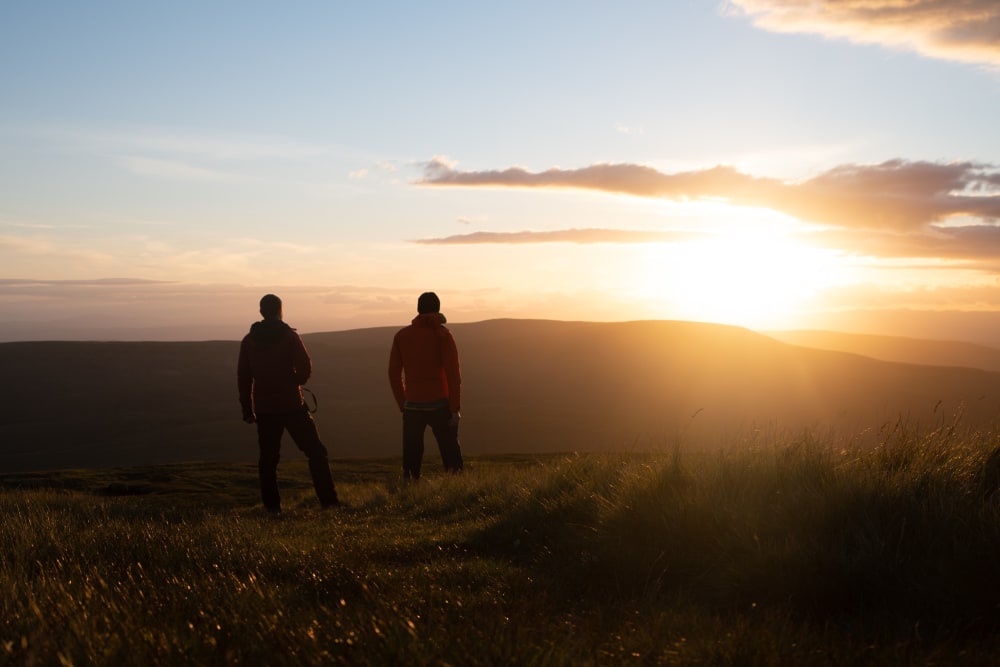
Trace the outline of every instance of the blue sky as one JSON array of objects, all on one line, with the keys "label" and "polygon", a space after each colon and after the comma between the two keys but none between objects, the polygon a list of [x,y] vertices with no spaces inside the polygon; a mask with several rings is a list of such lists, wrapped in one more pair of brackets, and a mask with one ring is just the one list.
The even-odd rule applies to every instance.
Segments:
[{"label": "blue sky", "polygon": [[270,290],[284,296],[288,320],[307,332],[406,322],[421,291],[434,289],[454,322],[509,317],[604,320],[694,318],[761,328],[817,327],[901,333],[899,311],[935,314],[940,337],[977,338],[956,314],[1000,311],[996,227],[1000,187],[1000,47],[994,46],[1000,11],[994,2],[947,3],[941,0],[836,2],[663,0],[655,2],[362,3],[12,2],[0,13],[0,340],[45,337],[238,337],[255,316],[257,297]]}]

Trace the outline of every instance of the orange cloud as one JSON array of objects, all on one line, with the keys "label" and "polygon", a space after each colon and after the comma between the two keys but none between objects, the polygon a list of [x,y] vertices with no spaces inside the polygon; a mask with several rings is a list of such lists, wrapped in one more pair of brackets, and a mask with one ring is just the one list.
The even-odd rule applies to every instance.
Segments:
[{"label": "orange cloud", "polygon": [[914,51],[929,57],[990,65],[1000,68],[1000,5],[994,0],[816,0],[808,2],[797,0],[730,0],[729,6],[753,17],[754,25],[776,32],[810,33],[861,43],[870,43]]},{"label": "orange cloud", "polygon": [[436,158],[425,164],[423,177],[418,184],[469,187],[580,188],[650,197],[681,199],[718,196],[720,192],[734,192],[750,187],[754,181],[759,188],[767,185],[766,179],[756,179],[742,174],[729,167],[719,166],[705,171],[674,174],[664,174],[648,166],[632,164],[599,164],[572,170],[553,168],[543,172],[533,173],[519,167],[512,167],[501,171],[461,172],[440,158]]},{"label": "orange cloud", "polygon": [[[723,165],[699,171],[663,173],[647,166],[631,164],[599,164],[577,169],[551,169],[536,173],[517,167],[500,170],[464,172],[439,159],[426,164],[421,186],[524,188],[575,188],[681,201],[710,199],[741,206],[768,208],[824,228],[809,234],[813,239],[854,254],[888,257],[928,257],[959,260],[983,269],[1000,270],[996,258],[1000,253],[1000,173],[994,165],[965,162],[947,163],[915,162],[896,159],[873,165],[842,165],[804,181],[790,182],[752,176]],[[607,242],[630,243],[683,241],[691,236],[676,232],[594,229],[571,229],[545,232],[484,232],[417,241],[428,244],[512,243],[568,242],[585,243]]]},{"label": "orange cloud", "polygon": [[600,164],[569,170],[555,168],[533,173],[518,167],[501,170],[470,172],[457,171],[443,162],[434,160],[426,164],[424,176],[418,183],[427,186],[535,188],[574,188],[680,200],[715,199],[737,205],[770,208],[805,221],[843,227],[904,230],[925,227],[958,216],[969,216],[990,223],[1000,221],[1000,174],[994,166],[967,162],[947,164],[893,160],[876,165],[846,165],[835,168],[809,180],[791,183],[769,178],[754,177],[725,166],[696,171],[665,174],[647,166],[631,164]]},{"label": "orange cloud", "polygon": [[1000,227],[989,225],[965,225],[967,226],[948,227],[922,232],[903,234],[888,232],[859,232],[855,230],[830,230],[809,235],[813,240],[825,246],[844,249],[853,254],[887,258],[929,258],[935,260],[961,261],[964,267],[1000,273]]}]

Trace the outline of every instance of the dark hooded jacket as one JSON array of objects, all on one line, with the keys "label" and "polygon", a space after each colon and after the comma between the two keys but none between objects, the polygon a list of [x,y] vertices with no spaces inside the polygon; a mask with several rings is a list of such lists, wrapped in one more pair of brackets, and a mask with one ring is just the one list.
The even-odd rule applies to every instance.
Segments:
[{"label": "dark hooded jacket", "polygon": [[291,412],[303,406],[301,387],[311,376],[311,361],[303,343],[297,332],[281,320],[263,320],[253,324],[241,343],[238,362],[237,375],[240,402],[244,417],[256,414],[275,414]]}]

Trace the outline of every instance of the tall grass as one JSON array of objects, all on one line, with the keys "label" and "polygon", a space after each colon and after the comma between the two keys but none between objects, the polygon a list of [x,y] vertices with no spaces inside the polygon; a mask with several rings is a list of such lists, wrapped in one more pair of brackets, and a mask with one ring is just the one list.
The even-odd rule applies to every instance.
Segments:
[{"label": "tall grass", "polygon": [[302,463],[282,464],[286,513],[276,519],[258,509],[245,467],[227,472],[195,466],[150,470],[151,494],[125,497],[104,497],[105,478],[88,489],[86,474],[74,473],[72,490],[15,490],[11,479],[1,494],[0,663],[24,665],[192,664],[513,665],[696,664],[710,665],[993,664],[1000,651],[1000,499],[991,455],[1000,445],[997,434],[945,426],[923,433],[899,423],[878,433],[873,447],[813,435],[758,437],[714,450],[546,457],[520,460],[474,459],[464,476],[428,476],[418,485],[402,486],[385,465],[341,462],[334,467],[345,510],[330,512],[316,508]]}]

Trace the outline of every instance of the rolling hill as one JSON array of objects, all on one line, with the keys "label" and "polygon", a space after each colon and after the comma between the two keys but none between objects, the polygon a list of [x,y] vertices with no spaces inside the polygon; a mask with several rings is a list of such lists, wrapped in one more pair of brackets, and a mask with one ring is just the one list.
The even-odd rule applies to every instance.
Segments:
[{"label": "rolling hill", "polygon": [[[459,344],[463,368],[463,447],[467,454],[634,449],[670,445],[677,441],[719,443],[743,441],[757,432],[834,428],[851,434],[903,420],[912,427],[929,427],[961,412],[967,426],[992,425],[1000,404],[1000,373],[974,368],[887,362],[856,354],[797,346],[738,327],[674,321],[605,323],[528,320],[494,320],[450,326]],[[236,340],[180,343],[122,342],[33,342],[0,344],[0,363],[5,381],[0,386],[0,472],[81,467],[115,467],[186,461],[255,461],[255,430],[240,421],[235,389]],[[387,350],[397,326],[303,335],[313,359],[314,375],[308,386],[319,396],[317,421],[332,458],[395,456],[399,451],[399,417],[386,381]],[[436,449],[428,433],[427,464],[437,464]],[[289,441],[284,456],[299,456]]]}]

